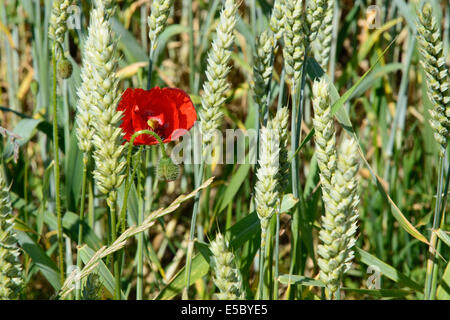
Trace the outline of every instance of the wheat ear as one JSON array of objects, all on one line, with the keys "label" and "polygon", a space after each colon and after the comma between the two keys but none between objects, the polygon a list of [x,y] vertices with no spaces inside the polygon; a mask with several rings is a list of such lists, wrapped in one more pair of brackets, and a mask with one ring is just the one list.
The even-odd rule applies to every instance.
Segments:
[{"label": "wheat ear", "polygon": [[282,194],[284,187],[288,186],[289,180],[289,174],[290,163],[288,157],[288,148],[289,132],[288,128],[289,124],[289,111],[287,107],[281,107],[277,112],[275,116],[272,120],[268,122],[268,129],[277,131],[279,139],[279,168],[277,177],[278,185],[280,191]]},{"label": "wheat ear", "polygon": [[353,248],[356,241],[356,237],[359,197],[357,191],[357,174],[359,166],[359,156],[356,142],[352,139],[345,139],[341,144],[338,156],[337,167],[332,183],[332,188],[329,193],[323,188],[323,198],[325,206],[325,214],[322,218],[321,228],[319,235],[321,243],[318,247],[320,274],[320,279],[326,284],[327,290],[327,295],[331,297],[335,296],[340,284],[341,277],[350,269],[354,255]]},{"label": "wheat ear", "polygon": [[1,174],[0,177],[0,300],[9,300],[17,298],[23,286],[22,267],[19,258],[20,252],[18,248],[18,241],[14,229],[14,220],[12,214],[12,208],[9,195],[9,191]]},{"label": "wheat ear", "polygon": [[450,99],[448,91],[449,82],[448,79],[448,72],[443,53],[443,45],[440,27],[439,27],[433,14],[431,5],[427,2],[423,7],[421,12],[419,13],[417,22],[419,50],[422,56],[421,63],[424,69],[426,76],[428,90],[427,92],[433,106],[430,112],[431,116],[430,123],[434,131],[435,138],[440,145],[440,157],[444,156],[450,133]]},{"label": "wheat ear", "polygon": [[285,19],[284,10],[285,0],[275,0],[274,3],[273,8],[270,19],[270,27],[274,35],[276,41],[280,40],[283,36],[283,34],[285,26]]},{"label": "wheat ear", "polygon": [[274,38],[272,34],[266,31],[265,31],[256,39],[256,48],[254,56],[253,79],[252,89],[253,89],[254,100],[259,109],[261,115],[263,114],[267,99],[267,91],[270,79],[271,79],[273,67],[272,62],[272,52],[274,44]]},{"label": "wheat ear", "polygon": [[326,73],[328,68],[328,64],[330,56],[332,42],[333,32],[334,5],[334,0],[328,0],[328,4],[323,22],[320,27],[317,37],[314,42],[315,59]]},{"label": "wheat ear", "polygon": [[287,78],[287,82],[294,87],[300,78],[304,55],[305,48],[304,45],[305,38],[304,34],[302,16],[303,8],[303,4],[302,0],[293,0],[291,1],[285,1],[283,8],[285,20],[284,27],[284,41],[283,54],[285,65],[285,70]]},{"label": "wheat ear", "polygon": [[85,58],[87,64],[91,65],[90,75],[92,83],[89,93],[94,102],[91,106],[91,116],[94,132],[92,141],[95,148],[93,157],[96,164],[94,175],[98,188],[101,192],[108,195],[108,202],[110,206],[115,202],[117,195],[117,189],[123,181],[124,177],[122,173],[126,162],[120,159],[123,153],[124,145],[122,145],[122,132],[118,125],[123,113],[116,111],[116,105],[120,97],[118,93],[118,84],[119,80],[116,74],[116,70],[118,65],[118,57],[116,49],[116,41],[113,39],[110,25],[102,3],[98,1],[97,6],[92,12],[91,25],[89,29],[89,38],[88,43],[93,46],[86,50],[87,54]]},{"label": "wheat ear", "polygon": [[156,49],[157,45],[157,39],[160,34],[166,26],[170,11],[173,5],[173,0],[153,0],[151,7],[151,13],[149,17],[148,16],[149,36],[150,42],[152,46],[151,49],[152,53]]},{"label": "wheat ear", "polygon": [[260,152],[259,167],[257,171],[257,181],[255,185],[255,193],[256,211],[261,223],[261,247],[264,248],[267,229],[271,218],[276,211],[277,207],[277,201],[279,201],[278,192],[278,182],[279,162],[280,142],[278,130],[272,130],[268,128],[273,125],[269,124],[267,128],[263,127],[260,131]]},{"label": "wheat ear", "polygon": [[334,122],[331,107],[329,92],[329,83],[323,78],[319,81],[314,82],[312,91],[313,95],[313,103],[314,115],[313,122],[315,130],[315,146],[316,156],[320,172],[320,180],[322,188],[328,193],[331,192],[332,186],[332,178],[335,172],[337,159],[336,150],[336,144]]},{"label": "wheat ear", "polygon": [[48,28],[49,37],[59,45],[57,46],[62,46],[64,39],[65,34],[67,30],[67,21],[69,14],[68,9],[71,4],[71,0],[54,0],[51,14],[50,18],[49,29]]},{"label": "wheat ear", "polygon": [[329,0],[310,0],[307,2],[306,15],[306,23],[304,24],[305,30],[305,34],[307,34],[307,40],[310,44],[316,39],[318,32],[322,25],[327,9]]},{"label": "wheat ear", "polygon": [[200,126],[204,144],[210,144],[215,130],[220,127],[223,114],[220,108],[225,101],[225,94],[229,87],[227,80],[227,76],[230,70],[228,64],[231,54],[231,47],[234,41],[233,29],[235,28],[237,7],[234,0],[226,0],[220,15],[220,20],[216,30],[216,34],[208,54],[206,74],[207,80],[203,86],[204,93],[201,100],[202,106],[199,113],[200,117]]},{"label": "wheat ear", "polygon": [[357,173],[359,166],[359,156],[356,142],[352,139],[346,139],[341,144],[340,153],[336,155],[336,145],[334,123],[329,93],[329,84],[324,78],[313,83],[313,101],[314,115],[313,122],[315,130],[315,143],[316,155],[320,172],[320,178],[322,193],[325,209],[325,214],[322,218],[322,224],[319,236],[321,243],[318,248],[319,258],[318,262],[320,269],[320,278],[326,284],[328,297],[333,297],[338,289],[342,275],[350,268],[354,253],[352,249],[354,245],[358,213],[357,208],[359,201],[357,190]]},{"label": "wheat ear", "polygon": [[219,232],[214,241],[211,242],[210,247],[211,251],[213,254],[213,266],[215,274],[214,281],[215,285],[219,288],[220,292],[217,296],[219,300],[241,300],[246,298],[243,290],[241,273],[237,267],[234,254],[230,251],[228,242]]}]

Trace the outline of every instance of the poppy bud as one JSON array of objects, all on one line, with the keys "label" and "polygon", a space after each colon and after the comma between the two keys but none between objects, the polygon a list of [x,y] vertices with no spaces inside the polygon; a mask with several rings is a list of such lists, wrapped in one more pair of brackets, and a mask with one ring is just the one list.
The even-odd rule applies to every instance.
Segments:
[{"label": "poppy bud", "polygon": [[170,157],[165,156],[160,159],[156,170],[157,176],[158,179],[164,181],[173,181],[177,179],[179,175],[180,171],[180,170],[179,166],[174,163]]},{"label": "poppy bud", "polygon": [[69,60],[65,58],[58,62],[57,69],[58,75],[63,79],[67,79],[71,76],[73,69],[73,67],[70,61]]}]

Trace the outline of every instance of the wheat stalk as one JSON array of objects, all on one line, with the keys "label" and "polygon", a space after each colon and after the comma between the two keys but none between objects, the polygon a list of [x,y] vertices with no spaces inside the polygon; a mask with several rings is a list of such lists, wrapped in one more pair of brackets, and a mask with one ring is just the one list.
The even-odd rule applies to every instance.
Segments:
[{"label": "wheat stalk", "polygon": [[236,260],[234,254],[229,249],[229,243],[220,233],[216,235],[215,240],[211,242],[210,247],[211,251],[213,254],[213,267],[215,274],[214,281],[215,285],[219,288],[220,292],[217,296],[220,300],[241,300],[245,299],[245,293],[243,289],[241,273],[236,266]]},{"label": "wheat stalk", "polygon": [[8,300],[17,298],[23,286],[22,267],[19,258],[20,252],[18,248],[18,242],[17,237],[14,231],[14,220],[12,214],[12,208],[8,189],[1,174],[0,177],[0,300]]},{"label": "wheat stalk", "polygon": [[444,156],[450,133],[450,99],[448,91],[449,82],[448,79],[448,73],[443,52],[443,45],[440,27],[439,27],[433,14],[431,5],[427,2],[422,9],[418,16],[417,26],[418,32],[417,37],[419,46],[419,50],[422,56],[421,63],[424,69],[426,75],[428,92],[427,93],[433,106],[430,112],[431,116],[430,123],[434,131],[435,140],[440,144],[440,157]]}]

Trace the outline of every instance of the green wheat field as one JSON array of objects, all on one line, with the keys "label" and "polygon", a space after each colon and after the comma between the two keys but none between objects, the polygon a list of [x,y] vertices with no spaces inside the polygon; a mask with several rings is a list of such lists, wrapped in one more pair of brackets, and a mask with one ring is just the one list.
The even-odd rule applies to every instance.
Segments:
[{"label": "green wheat field", "polygon": [[97,0],[0,0],[0,300],[163,300],[182,299],[211,300],[450,300],[450,227],[448,214],[450,113],[450,0]]}]

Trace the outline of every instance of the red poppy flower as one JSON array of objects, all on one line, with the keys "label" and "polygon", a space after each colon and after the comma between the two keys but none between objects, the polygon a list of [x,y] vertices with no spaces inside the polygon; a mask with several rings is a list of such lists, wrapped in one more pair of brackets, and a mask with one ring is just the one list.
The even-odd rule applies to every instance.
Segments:
[{"label": "red poppy flower", "polygon": [[[183,90],[175,88],[163,88],[155,87],[150,90],[136,89],[128,88],[124,93],[118,105],[117,110],[123,111],[122,122],[120,126],[125,133],[124,138],[129,142],[133,133],[143,130],[151,130],[160,136],[164,143],[166,143],[177,139],[189,130],[194,124],[197,119],[196,111],[190,97]],[[146,134],[141,134],[134,141],[134,145],[153,145],[159,143],[153,136]]]}]

